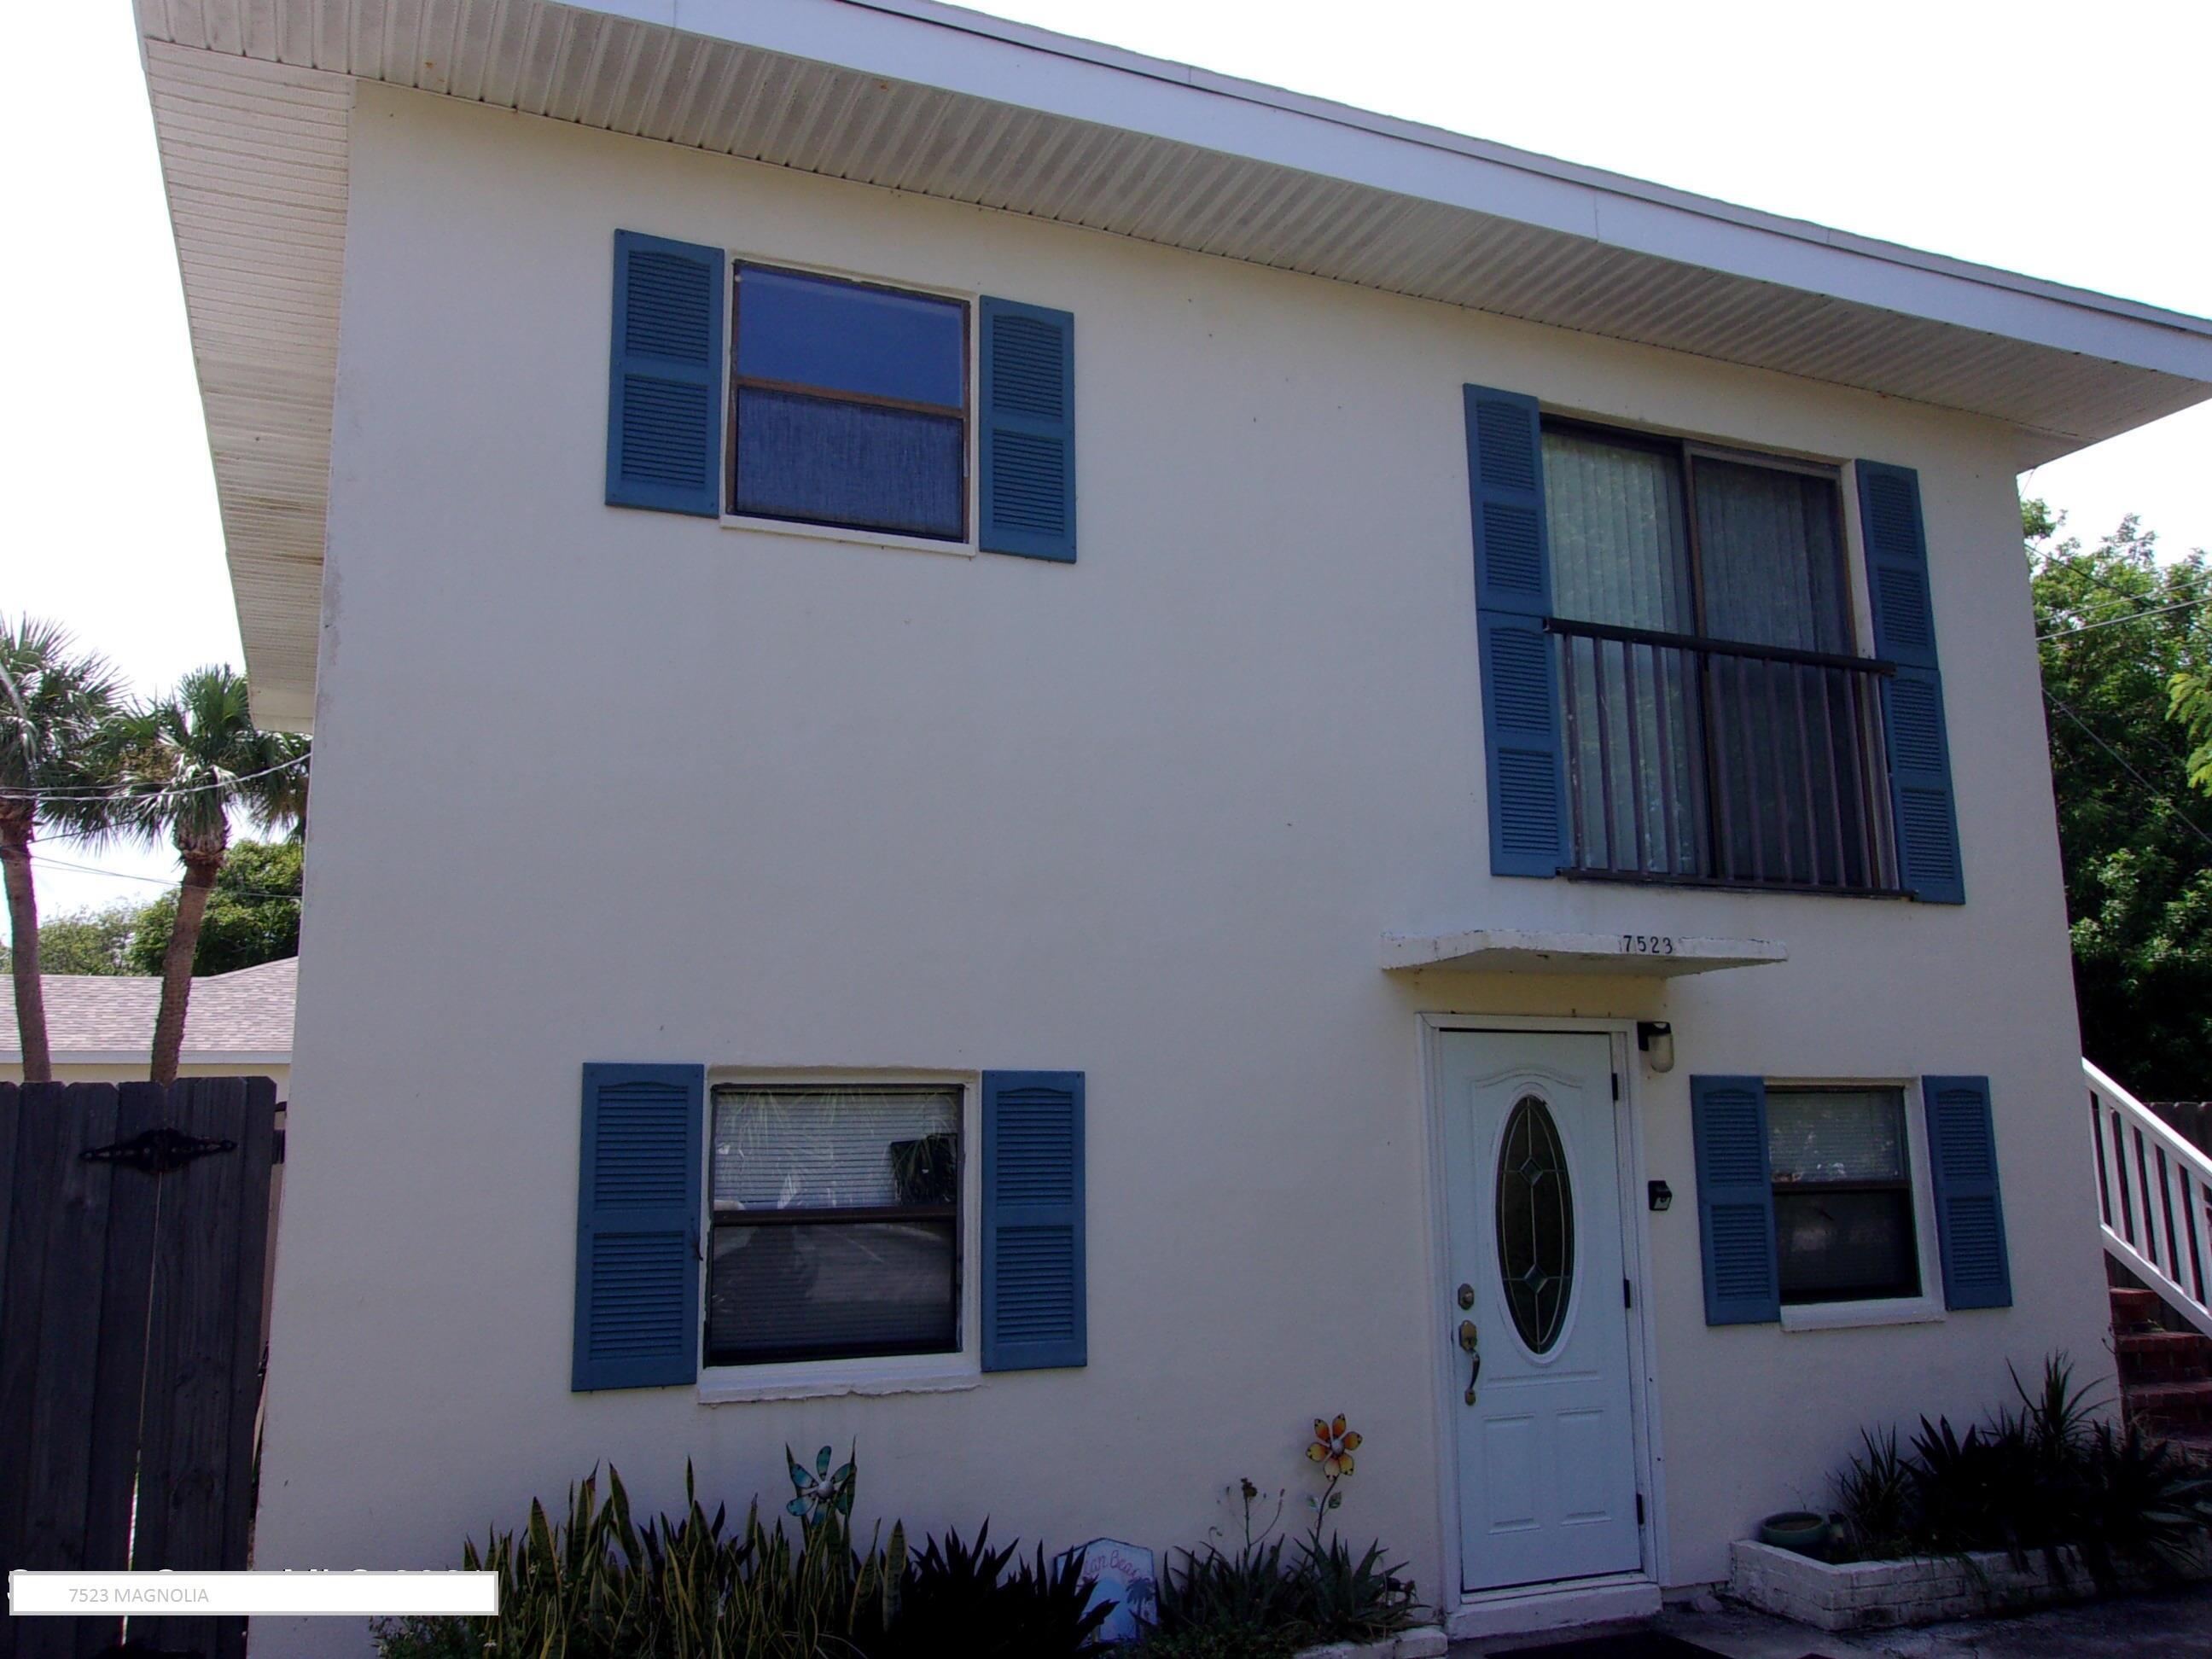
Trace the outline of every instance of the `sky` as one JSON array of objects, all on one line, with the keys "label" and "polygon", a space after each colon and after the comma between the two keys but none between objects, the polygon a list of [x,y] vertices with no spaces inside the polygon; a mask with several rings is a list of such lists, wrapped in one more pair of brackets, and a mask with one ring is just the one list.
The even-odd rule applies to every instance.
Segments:
[{"label": "sky", "polygon": [[[2203,66],[2212,60],[2212,6],[2203,0],[2109,0],[2094,7],[2027,0],[1863,0],[1850,12],[1760,3],[1497,4],[1489,0],[1370,0],[1325,7],[1285,0],[996,0],[994,14],[1854,232],[2201,315],[2212,314],[2212,132],[2204,118]],[[43,70],[13,78],[0,118],[0,215],[13,246],[0,261],[0,313],[15,320],[0,465],[0,609],[60,620],[149,694],[201,662],[241,660],[185,321],[129,0],[27,9],[9,26],[21,60]],[[2021,481],[2090,538],[2136,511],[2170,550],[2212,546],[2212,411],[2207,405],[2045,466]],[[45,845],[38,875],[46,915],[154,895],[176,872],[166,851]]]}]

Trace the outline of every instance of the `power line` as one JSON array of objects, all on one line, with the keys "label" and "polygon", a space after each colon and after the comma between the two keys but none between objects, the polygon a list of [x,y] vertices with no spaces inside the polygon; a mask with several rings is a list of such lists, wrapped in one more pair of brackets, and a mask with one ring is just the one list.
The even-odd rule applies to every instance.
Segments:
[{"label": "power line", "polygon": [[2211,848],[2212,836],[2190,818],[2170,797],[2151,782],[2078,714],[2046,689],[2043,695],[2051,704],[2069,720],[2111,757],[2146,793],[2170,811],[2177,820]]},{"label": "power line", "polygon": [[[116,879],[127,879],[173,890],[181,885],[179,881],[97,867],[55,859],[33,852],[30,857],[34,864]],[[226,887],[222,890],[228,895],[263,899],[298,901],[301,895],[283,890]]]},{"label": "power line", "polygon": [[307,763],[310,757],[304,753],[271,767],[216,783],[163,789],[135,797],[120,789],[71,791],[64,790],[24,790],[0,789],[0,799],[40,800],[122,801],[135,799],[153,799],[234,790],[239,785],[270,776]]},{"label": "power line", "polygon": [[2191,599],[2131,614],[2094,621],[2037,636],[2038,642],[2044,642],[2104,628],[2124,624],[2212,604],[2212,592]]}]

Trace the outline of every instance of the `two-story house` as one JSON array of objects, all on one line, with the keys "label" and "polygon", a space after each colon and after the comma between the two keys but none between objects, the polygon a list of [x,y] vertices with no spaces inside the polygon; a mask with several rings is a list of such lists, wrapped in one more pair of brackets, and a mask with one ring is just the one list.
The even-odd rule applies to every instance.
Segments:
[{"label": "two-story house", "polygon": [[[858,1445],[862,1511],[1045,1541],[1200,1542],[1237,1477],[1297,1490],[1312,1419],[1344,1411],[1364,1435],[1340,1524],[1384,1538],[1459,1632],[1627,1613],[1727,1572],[1727,1547],[1767,1511],[1812,1500],[1864,1424],[1980,1409],[2051,1352],[2109,1378],[2062,893],[2015,490],[2019,471],[2212,395],[2212,324],[1832,231],[915,0],[140,3],[141,25],[258,712],[316,735],[316,790],[257,1540],[262,1566],[422,1566],[610,1461],[647,1507],[681,1492],[775,1496],[785,1446]],[[281,1632],[284,1652],[349,1651],[358,1629]]]}]

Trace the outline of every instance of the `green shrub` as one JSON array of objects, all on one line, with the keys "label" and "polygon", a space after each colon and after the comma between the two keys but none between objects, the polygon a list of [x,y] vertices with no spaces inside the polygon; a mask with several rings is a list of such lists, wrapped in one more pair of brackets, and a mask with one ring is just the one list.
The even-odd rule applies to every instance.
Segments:
[{"label": "green shrub", "polygon": [[1830,1553],[1844,1561],[2003,1550],[2017,1564],[2036,1556],[2063,1577],[2070,1548],[2100,1585],[2110,1587],[2129,1569],[2167,1570],[2178,1565],[2212,1525],[2212,1481],[2164,1443],[2093,1419],[2098,1407],[2088,1389],[2074,1388],[2069,1360],[2059,1354],[2046,1360],[2039,1386],[2033,1394],[2013,1375],[2019,1403],[1960,1433],[1947,1419],[1923,1419],[1907,1452],[1900,1452],[1894,1431],[1862,1433],[1864,1448],[1836,1478],[1841,1534]]},{"label": "green shrub", "polygon": [[1083,1651],[1115,1604],[1107,1600],[1091,1607],[1091,1581],[1083,1577],[1079,1553],[1048,1563],[1040,1544],[1034,1562],[1016,1559],[1018,1546],[989,1549],[988,1519],[971,1546],[952,1530],[941,1540],[932,1536],[911,1562],[903,1577],[896,1614],[883,1638],[866,1644],[871,1659],[931,1659],[954,1653],[979,1659],[1066,1659]]}]

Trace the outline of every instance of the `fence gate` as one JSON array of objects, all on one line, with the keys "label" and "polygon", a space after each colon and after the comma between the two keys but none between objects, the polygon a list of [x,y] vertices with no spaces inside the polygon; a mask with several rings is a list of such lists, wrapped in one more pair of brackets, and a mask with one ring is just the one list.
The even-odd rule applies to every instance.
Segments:
[{"label": "fence gate", "polygon": [[[276,1090],[269,1079],[185,1079],[165,1090],[149,1084],[0,1085],[0,1568],[242,1570],[249,1562]],[[0,1619],[0,1656],[96,1656],[123,1637],[120,1613],[79,1619]],[[243,1655],[244,1620],[129,1615],[131,1646],[198,1656]]]}]

